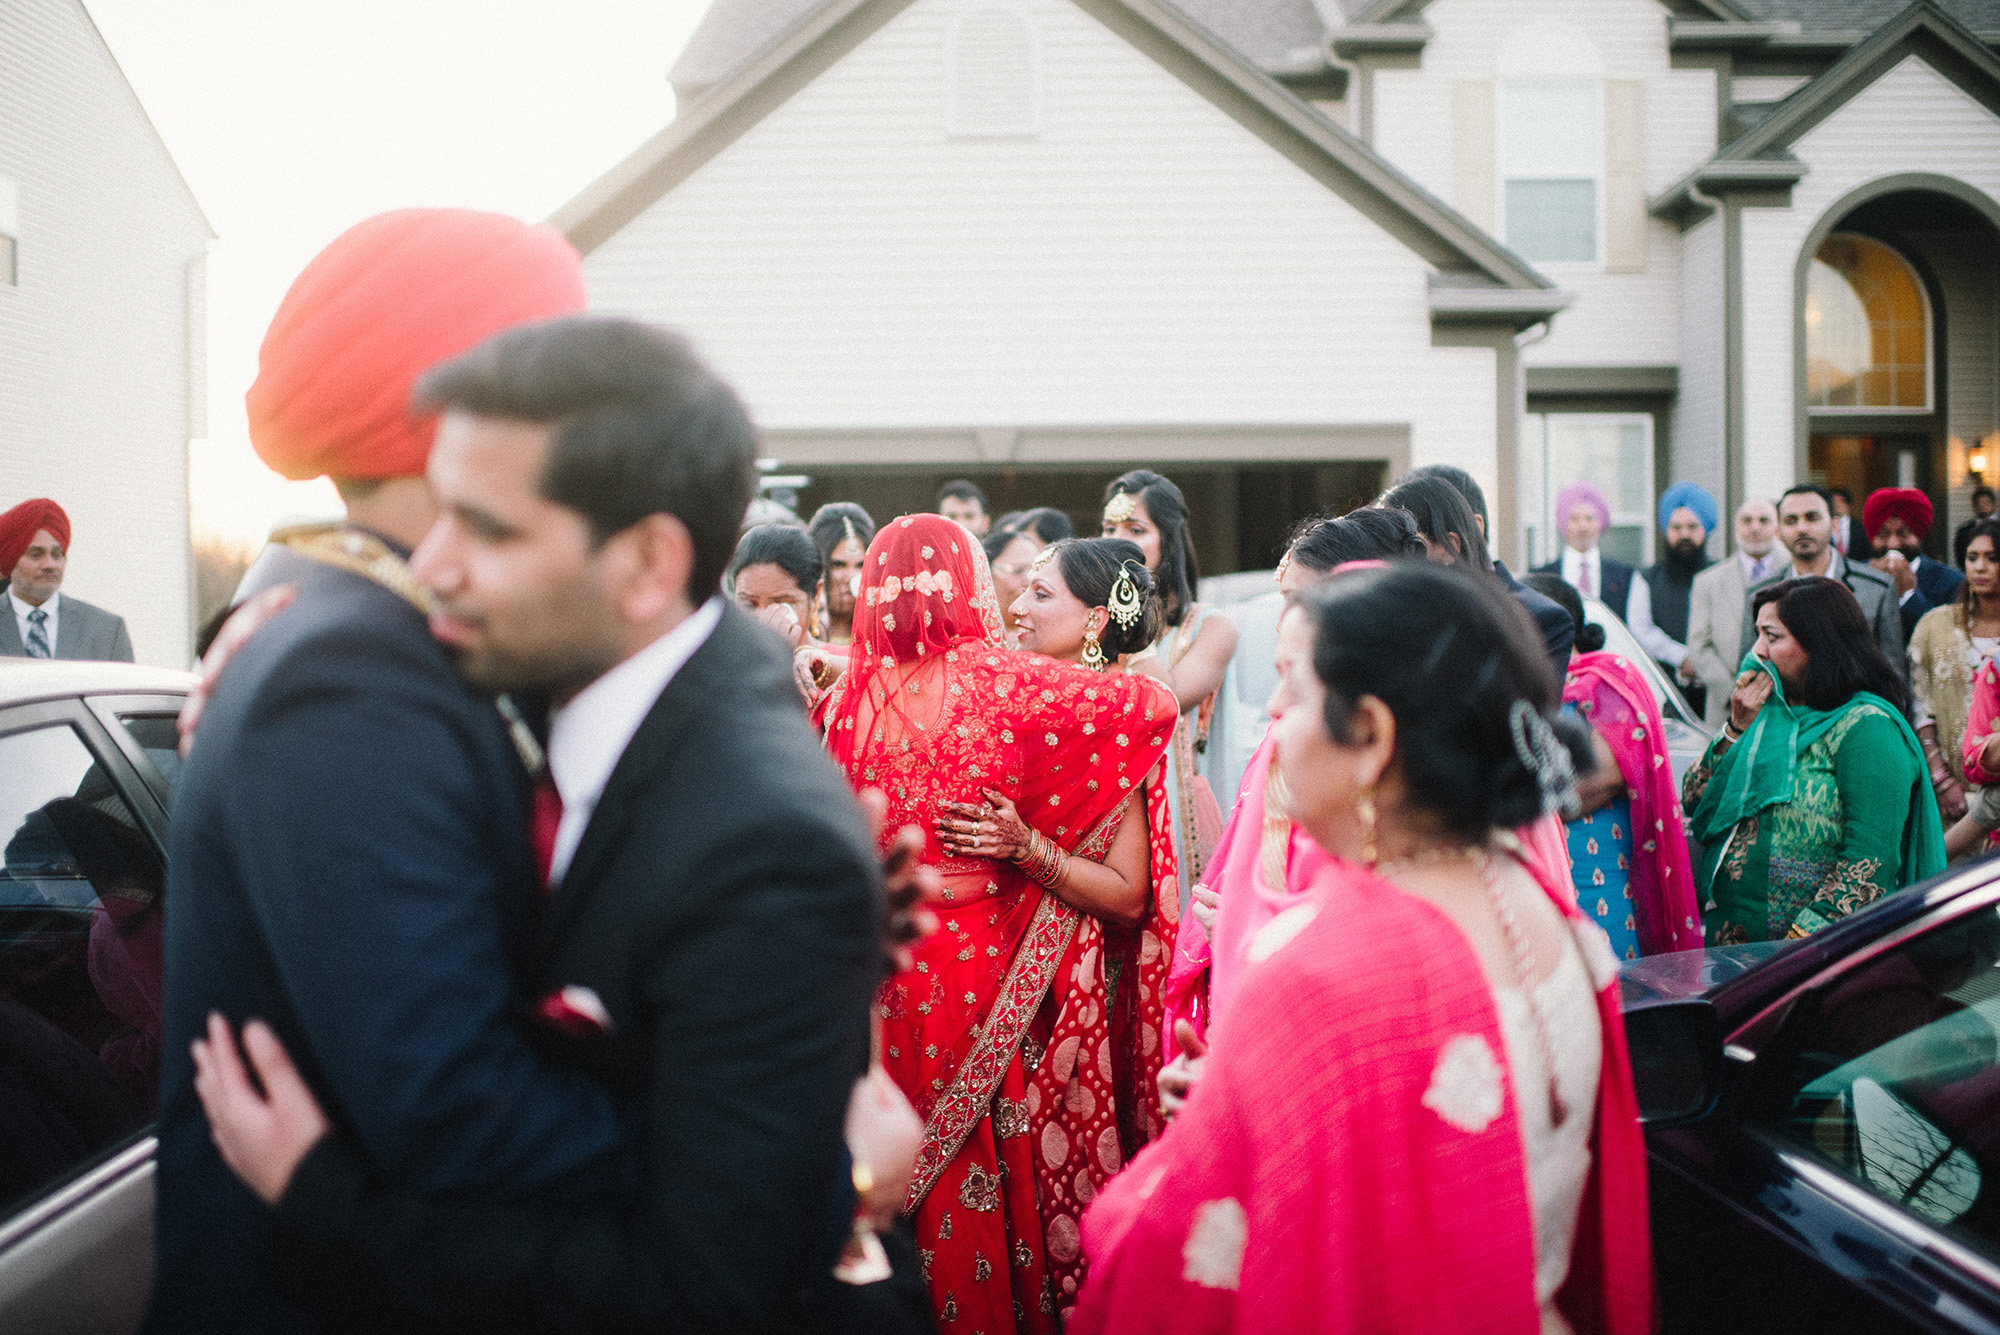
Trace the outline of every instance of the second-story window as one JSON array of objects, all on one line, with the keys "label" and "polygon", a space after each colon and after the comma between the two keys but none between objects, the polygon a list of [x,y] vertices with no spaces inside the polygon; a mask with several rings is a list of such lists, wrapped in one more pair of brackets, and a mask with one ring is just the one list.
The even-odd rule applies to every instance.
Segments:
[{"label": "second-story window", "polygon": [[1501,213],[1507,245],[1530,262],[1597,262],[1600,257],[1600,226],[1604,153],[1602,86],[1594,79],[1537,78],[1505,81],[1500,88],[1500,137]]}]

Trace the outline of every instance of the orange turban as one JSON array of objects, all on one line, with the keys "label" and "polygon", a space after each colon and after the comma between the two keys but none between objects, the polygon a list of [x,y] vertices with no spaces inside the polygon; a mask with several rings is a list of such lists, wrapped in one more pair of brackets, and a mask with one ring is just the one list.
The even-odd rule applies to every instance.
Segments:
[{"label": "orange turban", "polygon": [[1868,495],[1863,508],[1863,530],[1872,541],[1889,517],[1899,517],[1920,542],[1926,537],[1933,523],[1934,513],[1932,502],[1923,491],[1912,488],[1882,488]]},{"label": "orange turban", "polygon": [[436,419],[411,414],[409,403],[414,383],[425,371],[518,324],[581,311],[587,302],[578,252],[560,232],[495,214],[454,209],[410,209],[381,214],[346,231],[310,262],[288,291],[261,345],[258,377],[246,396],[251,438],[262,460],[294,481],[320,476],[372,478],[419,475],[425,470]]},{"label": "orange turban", "polygon": [[0,582],[4,582],[31,544],[36,533],[46,528],[67,551],[72,533],[69,520],[63,509],[54,501],[46,498],[35,498],[23,502],[0,515]]}]

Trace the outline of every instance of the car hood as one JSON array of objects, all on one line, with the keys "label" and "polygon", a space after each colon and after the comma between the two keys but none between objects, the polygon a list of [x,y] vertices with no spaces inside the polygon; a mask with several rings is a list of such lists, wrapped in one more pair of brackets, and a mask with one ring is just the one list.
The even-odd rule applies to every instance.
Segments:
[{"label": "car hood", "polygon": [[1784,941],[1768,941],[1660,954],[1623,962],[1620,967],[1621,1002],[1625,1010],[1647,1002],[1667,1001],[1702,996],[1745,973],[1790,944]]}]

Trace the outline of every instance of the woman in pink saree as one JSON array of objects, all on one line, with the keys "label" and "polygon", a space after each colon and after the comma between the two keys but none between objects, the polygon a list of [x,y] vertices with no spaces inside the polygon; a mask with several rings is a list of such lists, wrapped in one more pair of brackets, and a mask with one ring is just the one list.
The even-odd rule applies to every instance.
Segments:
[{"label": "woman in pink saree", "polygon": [[1421,563],[1336,575],[1282,618],[1274,731],[1291,814],[1333,857],[1305,902],[1268,921],[1248,947],[1253,964],[1213,1030],[1208,1070],[1169,1129],[1101,1194],[1084,1222],[1090,1277],[1070,1327],[1076,1334],[1281,1331],[1379,1335],[1443,1331],[1640,1335],[1654,1324],[1645,1165],[1611,955],[1560,884],[1523,861],[1512,831],[1564,801],[1590,749],[1575,724],[1558,721],[1555,685],[1531,630],[1471,578]]},{"label": "woman in pink saree", "polygon": [[[1147,831],[1137,796],[1164,756],[1179,712],[1169,689],[1143,676],[1099,672],[1002,647],[1000,615],[978,540],[954,522],[928,515],[900,517],[881,528],[867,552],[849,669],[815,709],[829,749],[858,788],[879,788],[889,797],[888,830],[914,824],[929,833],[927,856],[942,876],[941,929],[916,947],[914,965],[887,983],[880,998],[885,1064],[926,1123],[908,1203],[935,1310],[948,1330],[1052,1331],[1075,1298],[1082,1276],[1079,1215],[1124,1161],[1131,1118],[1118,1096],[1151,1085],[1137,1046],[1115,1045],[1104,929],[1140,924],[1152,910]],[[1025,857],[999,856],[996,822],[1003,811],[1015,812],[1030,832]]]}]

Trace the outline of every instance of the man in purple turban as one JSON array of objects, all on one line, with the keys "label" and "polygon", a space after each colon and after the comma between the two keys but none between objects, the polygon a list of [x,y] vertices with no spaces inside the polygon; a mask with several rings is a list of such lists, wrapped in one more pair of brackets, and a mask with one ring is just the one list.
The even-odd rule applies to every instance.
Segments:
[{"label": "man in purple turban", "polygon": [[1598,599],[1622,620],[1626,619],[1635,570],[1632,566],[1603,554],[1599,547],[1600,538],[1610,525],[1609,505],[1601,489],[1587,480],[1576,480],[1558,492],[1555,517],[1557,531],[1563,535],[1565,545],[1558,559],[1536,569],[1538,573],[1556,574],[1577,589],[1583,597]]}]

